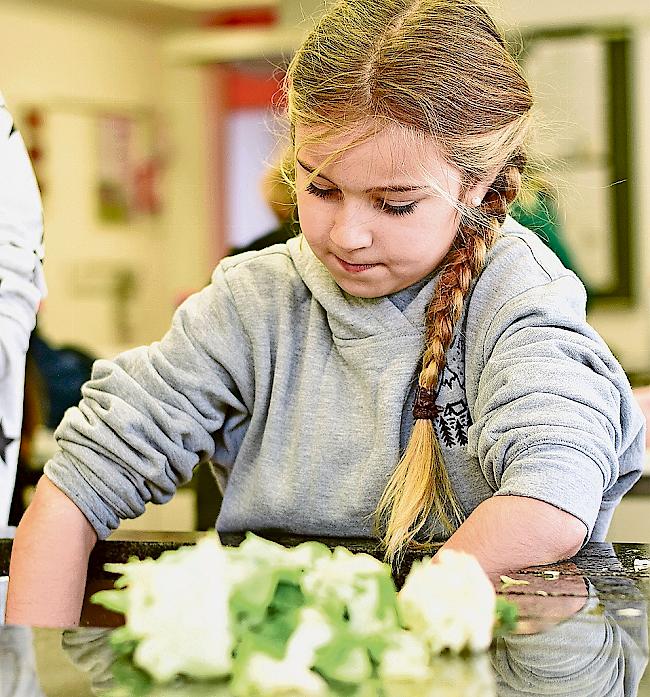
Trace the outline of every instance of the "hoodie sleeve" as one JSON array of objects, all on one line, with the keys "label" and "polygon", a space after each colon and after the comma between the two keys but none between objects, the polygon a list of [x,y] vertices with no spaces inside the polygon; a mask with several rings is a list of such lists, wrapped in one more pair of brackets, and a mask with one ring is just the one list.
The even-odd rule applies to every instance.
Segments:
[{"label": "hoodie sleeve", "polygon": [[481,359],[482,366],[473,413],[473,424],[469,431],[470,447],[478,458],[485,477],[497,495],[514,495],[535,498],[555,506],[579,518],[588,528],[587,538],[602,539],[615,505],[642,474],[644,423],[623,370],[602,340],[584,319],[584,291],[575,276],[567,274],[528,289],[505,302],[493,317],[485,334]]},{"label": "hoodie sleeve", "polygon": [[16,373],[16,382],[22,384],[22,368],[30,334],[34,327],[36,314],[40,302],[45,293],[45,285],[42,271],[43,241],[42,209],[39,192],[30,161],[20,134],[17,130],[0,93],[0,380],[12,380]]},{"label": "hoodie sleeve", "polygon": [[25,358],[40,302],[46,291],[41,264],[43,257],[42,232],[42,210],[39,192],[26,148],[0,93],[0,525],[6,523],[13,493],[23,409]]},{"label": "hoodie sleeve", "polygon": [[100,360],[95,363],[90,381],[83,386],[81,404],[67,411],[54,435],[61,450],[45,465],[45,473],[84,513],[100,538],[105,538],[121,519],[140,516],[147,502],[164,503],[172,497],[177,487],[190,479],[195,465],[211,457],[215,447],[213,435],[227,421],[233,428],[245,422],[252,407],[253,375],[250,347],[222,270],[218,267],[210,286],[190,298],[177,310],[170,330],[160,342],[125,352],[112,361]]}]

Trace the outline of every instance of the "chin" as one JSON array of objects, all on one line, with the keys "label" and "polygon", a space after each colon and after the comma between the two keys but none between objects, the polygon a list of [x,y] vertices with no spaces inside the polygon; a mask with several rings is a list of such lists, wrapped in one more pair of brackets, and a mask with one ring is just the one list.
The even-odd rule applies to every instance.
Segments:
[{"label": "chin", "polygon": [[349,284],[337,281],[337,284],[348,294],[359,298],[370,299],[382,297],[390,293],[392,291],[382,291],[381,289],[364,286],[363,284],[355,285],[357,284]]}]

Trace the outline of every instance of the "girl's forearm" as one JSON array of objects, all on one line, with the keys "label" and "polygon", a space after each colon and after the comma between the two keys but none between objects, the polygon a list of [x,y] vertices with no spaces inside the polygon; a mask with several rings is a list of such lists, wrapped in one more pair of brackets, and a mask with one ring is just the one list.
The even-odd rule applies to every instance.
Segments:
[{"label": "girl's forearm", "polygon": [[44,476],[38,484],[35,495],[18,528],[12,551],[6,617],[7,624],[23,624],[37,626],[73,626],[78,624],[85,590],[88,560],[97,538],[94,530],[74,503]]},{"label": "girl's forearm", "polygon": [[442,549],[451,549],[468,552],[475,555],[487,573],[497,573],[516,570],[527,567],[552,563],[573,556],[580,548],[587,533],[586,526],[577,518],[547,503],[531,498],[516,496],[494,496],[479,505],[444,545]]}]

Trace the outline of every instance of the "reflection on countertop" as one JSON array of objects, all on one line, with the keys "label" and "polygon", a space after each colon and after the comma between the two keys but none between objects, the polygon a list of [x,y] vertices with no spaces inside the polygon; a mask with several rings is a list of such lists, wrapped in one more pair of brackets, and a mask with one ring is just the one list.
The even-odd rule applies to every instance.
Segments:
[{"label": "reflection on countertop", "polygon": [[[515,576],[529,581],[528,585],[509,587],[500,591],[519,604],[521,616],[520,633],[497,639],[488,654],[467,658],[441,657],[432,665],[431,680],[425,684],[369,686],[355,695],[397,697],[417,694],[424,697],[556,695],[567,697],[650,697],[650,676],[645,674],[648,662],[648,600],[650,592],[650,571],[642,561],[650,558],[650,547],[643,544],[590,544],[573,559],[547,568],[559,571],[559,578],[547,578],[540,568],[525,570]],[[116,674],[109,628],[85,627],[66,631],[20,627],[0,628],[0,696],[10,697],[87,697],[104,694],[125,676],[124,658]],[[152,697],[179,695],[190,697],[225,697],[230,694],[227,683],[195,685],[181,683],[147,692]],[[133,541],[131,548],[155,550],[155,544],[167,548],[172,541]],[[355,551],[372,551],[367,540],[350,541]],[[119,553],[128,553],[128,543],[122,540]],[[191,541],[185,535],[174,543],[185,544]],[[301,540],[284,538],[284,542],[294,543]]]}]

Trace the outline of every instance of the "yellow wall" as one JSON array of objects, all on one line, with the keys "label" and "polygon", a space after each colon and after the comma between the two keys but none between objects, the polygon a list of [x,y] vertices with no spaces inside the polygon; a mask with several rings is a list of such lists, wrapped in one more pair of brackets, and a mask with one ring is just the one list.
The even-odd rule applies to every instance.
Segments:
[{"label": "yellow wall", "polygon": [[[106,357],[125,347],[157,339],[167,327],[176,296],[186,288],[203,285],[211,264],[206,252],[208,234],[204,103],[202,75],[198,69],[173,69],[166,66],[161,52],[162,38],[153,28],[79,11],[21,2],[0,3],[0,45],[2,49],[0,88],[17,118],[25,105],[33,104],[43,109],[46,123],[43,128],[46,238],[46,272],[50,293],[39,321],[44,333],[54,341],[76,343]],[[142,116],[162,126],[164,149],[169,165],[164,182],[164,210],[162,216],[139,216],[128,224],[101,224],[95,212],[96,115],[105,109]],[[128,341],[120,343],[114,329],[114,302],[105,287],[113,268],[131,268],[139,284],[128,315],[133,329]]]}]

